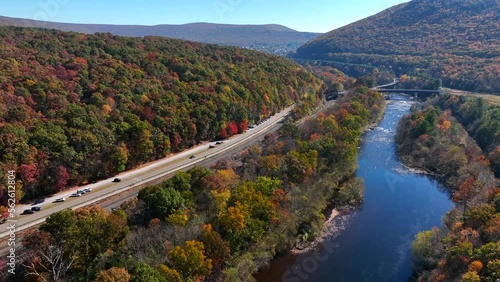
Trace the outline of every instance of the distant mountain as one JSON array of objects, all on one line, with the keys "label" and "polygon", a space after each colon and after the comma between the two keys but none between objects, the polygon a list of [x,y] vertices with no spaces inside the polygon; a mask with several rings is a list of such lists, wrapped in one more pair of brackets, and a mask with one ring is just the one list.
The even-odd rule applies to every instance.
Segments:
[{"label": "distant mountain", "polygon": [[277,54],[285,54],[296,49],[303,44],[319,35],[319,33],[301,32],[279,25],[237,25],[202,23],[195,23],[180,25],[156,25],[152,26],[130,25],[79,24],[48,22],[5,17],[0,16],[0,26],[38,27],[66,31],[71,31],[90,34],[98,33],[111,33],[116,35],[136,37],[141,37],[149,35],[160,36],[221,45],[230,45],[237,46],[264,51]]},{"label": "distant mountain", "polygon": [[440,78],[446,86],[488,92],[500,92],[499,68],[500,44],[500,0],[414,0],[390,8],[375,15],[327,33],[314,39],[297,49],[296,57],[304,59],[317,59],[346,64],[371,66],[392,71],[397,75],[405,73],[418,74]]}]

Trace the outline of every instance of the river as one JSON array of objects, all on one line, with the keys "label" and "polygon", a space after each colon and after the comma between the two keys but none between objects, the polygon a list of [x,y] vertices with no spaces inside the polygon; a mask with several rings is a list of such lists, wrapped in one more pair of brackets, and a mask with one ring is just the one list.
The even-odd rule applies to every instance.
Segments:
[{"label": "river", "polygon": [[446,191],[435,181],[425,175],[412,172],[400,163],[395,151],[395,137],[398,121],[409,112],[413,101],[407,96],[394,94],[388,103],[384,118],[376,128],[365,135],[359,156],[357,176],[363,178],[365,183],[365,195],[363,204],[358,210],[337,217],[327,226],[330,234],[316,250],[296,255],[290,254],[274,259],[269,268],[263,270],[255,276],[258,282],[276,281],[292,282],[309,281],[314,282],[405,281],[411,276],[413,266],[412,262],[411,245],[414,236],[420,231],[429,229],[435,226],[441,226],[441,218],[454,207]]}]

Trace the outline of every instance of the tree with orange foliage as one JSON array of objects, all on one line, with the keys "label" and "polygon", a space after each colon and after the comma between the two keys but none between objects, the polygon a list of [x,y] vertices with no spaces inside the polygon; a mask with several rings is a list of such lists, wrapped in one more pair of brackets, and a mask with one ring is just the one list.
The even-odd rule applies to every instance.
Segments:
[{"label": "tree with orange foliage", "polygon": [[475,161],[476,161],[482,165],[488,167],[490,166],[490,160],[485,157],[487,156],[481,155],[477,157],[476,156]]},{"label": "tree with orange foliage", "polygon": [[211,224],[203,225],[203,230],[200,236],[200,241],[204,243],[205,247],[205,252],[208,258],[210,258],[212,261],[213,268],[221,268],[227,259],[231,256],[231,252],[230,248],[229,243],[222,238],[219,233],[214,230]]},{"label": "tree with orange foliage", "polygon": [[8,209],[6,206],[0,206],[0,222],[6,220],[9,216],[10,212],[9,214]]},{"label": "tree with orange foliage", "polygon": [[500,216],[495,216],[495,217],[489,220],[484,224],[483,229],[484,234],[487,240],[491,242],[495,242],[499,240],[500,240]]},{"label": "tree with orange foliage", "polygon": [[471,262],[468,267],[468,269],[469,271],[478,272],[482,270],[483,266],[482,262],[478,260],[474,260],[476,261]]},{"label": "tree with orange foliage", "polygon": [[451,126],[451,122],[447,120],[443,121],[443,123],[438,125],[439,128],[444,132],[448,131]]},{"label": "tree with orange foliage", "polygon": [[131,276],[125,268],[112,267],[111,269],[105,270],[100,271],[97,276],[95,282],[126,282],[130,281]]},{"label": "tree with orange foliage", "polygon": [[455,202],[463,202],[465,207],[467,206],[467,202],[472,198],[475,192],[477,181],[471,177],[468,177],[459,187],[459,189],[454,192],[452,199]]}]

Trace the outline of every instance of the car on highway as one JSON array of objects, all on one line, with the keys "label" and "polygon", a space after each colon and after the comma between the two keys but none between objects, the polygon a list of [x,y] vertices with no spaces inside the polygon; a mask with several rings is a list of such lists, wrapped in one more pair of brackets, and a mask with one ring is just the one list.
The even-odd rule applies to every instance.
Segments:
[{"label": "car on highway", "polygon": [[24,210],[22,214],[32,214],[35,212],[31,209],[28,209]]},{"label": "car on highway", "polygon": [[65,198],[58,198],[53,202],[59,203],[60,202],[64,202],[65,200]]},{"label": "car on highway", "polygon": [[192,155],[188,158],[190,159],[194,159],[195,157],[195,155]]},{"label": "car on highway", "polygon": [[39,206],[34,206],[36,207],[32,207],[31,210],[37,212],[35,211],[40,211],[42,208]]},{"label": "car on highway", "polygon": [[84,190],[77,190],[76,194],[77,193],[80,194],[84,194],[87,192]]},{"label": "car on highway", "polygon": [[45,199],[40,199],[36,200],[36,201],[31,204],[33,205],[37,205],[45,202]]},{"label": "car on highway", "polygon": [[208,149],[209,147],[209,149],[214,148],[216,147],[213,145],[209,145]]},{"label": "car on highway", "polygon": [[92,191],[92,188],[87,188],[83,189],[83,191],[87,193]]},{"label": "car on highway", "polygon": [[114,178],[112,182],[121,182],[121,179],[119,178]]},{"label": "car on highway", "polygon": [[74,193],[69,196],[71,197],[79,197],[82,195],[78,193]]},{"label": "car on highway", "polygon": [[218,141],[214,144],[219,145],[225,143],[222,141]]}]

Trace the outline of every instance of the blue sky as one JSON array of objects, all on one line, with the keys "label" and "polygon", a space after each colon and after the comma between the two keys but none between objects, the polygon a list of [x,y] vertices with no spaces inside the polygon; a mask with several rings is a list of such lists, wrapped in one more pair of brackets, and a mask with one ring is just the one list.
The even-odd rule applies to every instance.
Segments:
[{"label": "blue sky", "polygon": [[406,0],[243,0],[102,0],[17,0],[3,3],[0,9],[0,15],[7,16],[60,22],[79,23],[128,24],[154,25],[159,24],[181,24],[195,22],[202,22],[240,24],[281,24],[300,31],[325,32],[374,14],[394,5],[409,1]]}]

